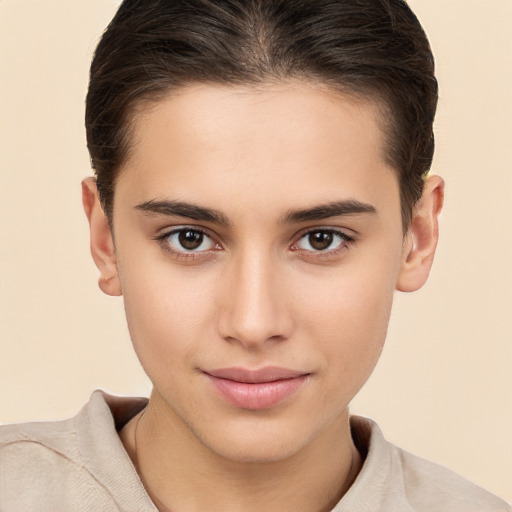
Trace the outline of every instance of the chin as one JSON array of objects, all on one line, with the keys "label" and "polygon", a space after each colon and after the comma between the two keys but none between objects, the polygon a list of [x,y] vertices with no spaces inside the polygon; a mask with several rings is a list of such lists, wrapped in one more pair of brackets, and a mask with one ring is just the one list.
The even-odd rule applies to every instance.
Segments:
[{"label": "chin", "polygon": [[242,421],[235,425],[224,425],[220,428],[194,433],[197,439],[209,450],[222,458],[239,463],[271,463],[286,460],[298,453],[315,437],[315,433],[302,431],[297,426],[289,425],[276,425],[276,421],[265,421],[265,419],[253,418],[250,422]]}]

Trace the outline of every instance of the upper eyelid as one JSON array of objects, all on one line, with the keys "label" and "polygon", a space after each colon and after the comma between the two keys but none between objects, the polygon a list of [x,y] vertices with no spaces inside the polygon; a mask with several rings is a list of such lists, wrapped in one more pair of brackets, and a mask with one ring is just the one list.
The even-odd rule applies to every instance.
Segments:
[{"label": "upper eyelid", "polygon": [[[357,243],[357,237],[349,235],[339,228],[314,228],[302,233],[302,234],[292,246],[292,250],[297,252],[302,253],[303,257],[313,258],[318,261],[329,261],[329,259],[350,249],[353,245]],[[297,246],[302,238],[311,233],[317,232],[319,231],[327,231],[335,233],[343,239],[343,241],[339,246],[332,249],[320,250],[303,249]]]},{"label": "upper eyelid", "polygon": [[317,232],[323,231],[326,232],[331,232],[346,236],[350,236],[346,233],[346,230],[342,228],[334,227],[316,227],[314,228],[306,228],[303,233],[304,234],[312,233]]},{"label": "upper eyelid", "polygon": [[195,226],[190,226],[184,225],[182,226],[178,226],[161,230],[159,234],[155,235],[153,238],[163,250],[174,255],[175,257],[192,258],[199,258],[207,254],[212,248],[199,251],[188,251],[183,248],[183,251],[177,248],[167,240],[169,237],[185,230],[189,230],[198,232],[210,239],[214,246],[220,245],[216,238],[207,233],[205,229]]},{"label": "upper eyelid", "polygon": [[[339,227],[335,227],[323,226],[325,227],[320,227],[306,228],[296,233],[292,239],[300,240],[300,239],[309,234],[321,231],[331,232],[339,235],[349,241],[354,241],[357,235],[351,230],[347,230]],[[348,233],[347,231],[354,233],[352,234]]]},{"label": "upper eyelid", "polygon": [[[181,226],[175,226],[171,228],[164,228],[160,230],[157,234],[152,237],[158,244],[162,246],[164,245],[168,246],[170,251],[171,244],[166,240],[171,236],[181,231],[188,230],[195,231],[200,233],[211,240],[214,245],[223,245],[218,241],[217,237],[213,236],[206,230],[201,227],[186,225]],[[181,252],[179,249],[173,248],[172,251],[176,253]],[[211,249],[200,251],[194,251],[197,253],[206,252]],[[183,253],[188,253],[188,251],[183,251]],[[191,255],[194,252],[190,252]]]},{"label": "upper eyelid", "polygon": [[206,236],[207,236],[213,240],[217,240],[215,239],[219,238],[211,234],[210,230],[204,228],[199,226],[189,225],[180,225],[171,227],[163,228],[153,237],[156,239],[163,239],[181,231],[187,230],[196,231],[201,233]]}]

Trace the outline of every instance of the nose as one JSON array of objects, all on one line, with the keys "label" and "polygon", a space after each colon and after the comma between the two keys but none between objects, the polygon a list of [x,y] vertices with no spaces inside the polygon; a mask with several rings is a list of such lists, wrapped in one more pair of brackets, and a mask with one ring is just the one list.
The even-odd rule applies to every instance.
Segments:
[{"label": "nose", "polygon": [[249,350],[258,350],[270,342],[276,342],[285,340],[290,337],[293,327],[293,322],[290,307],[290,301],[287,293],[282,271],[267,250],[267,254],[254,254],[242,256],[230,262],[226,268],[220,284],[220,309],[218,319],[218,327],[220,335],[228,341],[239,343]]}]

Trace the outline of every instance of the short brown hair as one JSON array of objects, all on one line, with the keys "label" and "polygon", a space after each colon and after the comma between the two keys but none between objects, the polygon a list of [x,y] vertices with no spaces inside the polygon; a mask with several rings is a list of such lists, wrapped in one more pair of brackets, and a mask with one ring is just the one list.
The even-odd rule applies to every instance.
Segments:
[{"label": "short brown hair", "polygon": [[426,36],[417,18],[403,0],[124,0],[98,44],[91,67],[86,107],[87,141],[103,207],[110,221],[112,217],[115,183],[120,167],[126,161],[130,145],[130,125],[135,106],[144,101],[158,99],[171,90],[188,83],[237,84],[253,84],[278,80],[297,79],[324,83],[338,90],[377,100],[385,113],[386,158],[399,175],[404,232],[409,226],[413,207],[422,194],[424,178],[431,165],[434,149],[433,122],[437,104],[437,83],[434,73],[434,59]]}]

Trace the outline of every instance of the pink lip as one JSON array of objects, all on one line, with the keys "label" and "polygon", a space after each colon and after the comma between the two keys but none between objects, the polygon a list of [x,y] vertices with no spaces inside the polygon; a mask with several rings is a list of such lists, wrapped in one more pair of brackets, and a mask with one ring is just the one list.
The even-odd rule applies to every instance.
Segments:
[{"label": "pink lip", "polygon": [[267,367],[257,370],[248,370],[241,368],[231,368],[221,369],[204,372],[210,381],[223,398],[236,407],[252,410],[259,410],[268,409],[277,405],[296,392],[306,380],[309,374],[276,367]]}]

